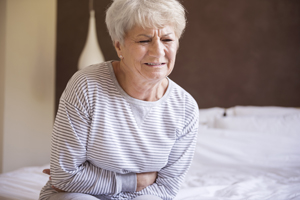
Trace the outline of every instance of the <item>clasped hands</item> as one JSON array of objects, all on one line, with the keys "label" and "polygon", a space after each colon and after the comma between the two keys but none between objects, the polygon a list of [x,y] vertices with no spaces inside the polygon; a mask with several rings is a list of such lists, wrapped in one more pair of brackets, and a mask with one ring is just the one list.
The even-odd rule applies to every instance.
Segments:
[{"label": "clasped hands", "polygon": [[[136,192],[140,191],[147,187],[148,186],[153,184],[154,183],[155,183],[157,176],[157,172],[147,172],[143,173],[137,173],[137,187]],[[51,181],[50,170],[51,169],[44,169],[43,172],[44,173],[49,175],[50,176],[49,178]],[[52,188],[59,192],[66,192],[53,186],[52,187]]]}]

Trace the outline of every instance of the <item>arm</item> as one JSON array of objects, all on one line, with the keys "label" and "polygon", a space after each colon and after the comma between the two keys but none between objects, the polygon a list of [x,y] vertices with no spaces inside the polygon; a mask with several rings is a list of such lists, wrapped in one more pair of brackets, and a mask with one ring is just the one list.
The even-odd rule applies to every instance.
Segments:
[{"label": "arm", "polygon": [[62,191],[73,192],[87,193],[96,195],[101,194],[114,194],[123,191],[133,192],[136,188],[136,175],[132,173],[123,175],[97,167],[87,160],[87,145],[90,131],[93,102],[91,101],[94,89],[85,75],[80,72],[75,74],[69,82],[61,98],[58,111],[54,125],[52,137],[51,152],[51,160],[50,164],[51,174],[51,184]]},{"label": "arm", "polygon": [[122,191],[130,191],[132,192],[136,190],[136,174],[123,175],[96,167],[86,160],[86,145],[88,137],[89,127],[89,119],[87,115],[74,106],[67,102],[62,97],[54,126],[52,139],[51,162],[51,181],[53,186],[61,190],[69,192],[76,192],[92,194],[96,195],[101,194],[107,194],[118,193]]},{"label": "arm", "polygon": [[[143,173],[138,173],[136,174],[137,184],[137,192],[140,191],[150,185],[154,183],[157,177],[157,172],[147,172]],[[49,179],[50,181],[51,179],[50,169],[44,169],[43,172],[44,173],[50,176]],[[51,187],[56,190],[58,192],[66,192],[64,191],[59,189],[53,186]]]},{"label": "arm", "polygon": [[182,131],[177,132],[177,139],[170,153],[168,162],[166,166],[158,172],[158,177],[155,183],[147,187],[143,190],[138,193],[143,194],[150,194],[158,196],[165,200],[170,200],[174,199],[179,190],[181,185],[188,170],[191,164],[193,157],[197,138],[198,130],[198,107],[194,106],[189,113],[185,120],[186,121],[185,126]]}]

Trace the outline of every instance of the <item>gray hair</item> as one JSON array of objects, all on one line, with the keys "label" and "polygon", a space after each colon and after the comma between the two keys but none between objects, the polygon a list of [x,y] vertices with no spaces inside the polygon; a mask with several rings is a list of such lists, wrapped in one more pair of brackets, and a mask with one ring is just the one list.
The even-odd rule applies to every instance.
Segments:
[{"label": "gray hair", "polygon": [[128,31],[136,25],[140,26],[144,28],[161,28],[167,25],[171,25],[174,29],[176,36],[180,38],[185,28],[186,24],[185,10],[183,6],[176,0],[114,0],[110,7],[107,9],[106,16],[106,23],[109,33],[111,37],[112,41],[118,41],[123,43],[126,32]]}]

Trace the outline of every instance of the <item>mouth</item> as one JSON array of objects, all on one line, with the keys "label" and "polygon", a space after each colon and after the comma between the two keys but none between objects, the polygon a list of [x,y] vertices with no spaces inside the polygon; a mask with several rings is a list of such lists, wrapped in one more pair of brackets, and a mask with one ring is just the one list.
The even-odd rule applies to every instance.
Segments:
[{"label": "mouth", "polygon": [[161,62],[150,62],[148,63],[144,63],[148,66],[153,67],[159,67],[164,65],[167,63]]}]

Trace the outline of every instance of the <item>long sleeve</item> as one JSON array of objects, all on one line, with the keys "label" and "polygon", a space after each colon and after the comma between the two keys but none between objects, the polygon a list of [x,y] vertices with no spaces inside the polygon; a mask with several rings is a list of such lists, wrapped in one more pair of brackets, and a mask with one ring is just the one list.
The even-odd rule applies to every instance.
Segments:
[{"label": "long sleeve", "polygon": [[69,192],[77,192],[93,194],[106,194],[120,192],[117,187],[116,178],[116,173],[93,166],[87,159],[86,156],[87,151],[86,144],[88,140],[89,124],[89,118],[74,106],[62,99],[60,105],[57,115],[53,131],[51,153],[51,172],[52,184],[59,189]]},{"label": "long sleeve", "polygon": [[75,76],[70,80],[66,89],[61,97],[59,107],[55,121],[53,130],[51,148],[51,159],[50,163],[51,177],[51,184],[60,189],[69,192],[73,192],[86,193],[94,195],[107,194],[115,194],[123,191],[134,192],[136,189],[136,174],[132,173],[126,174],[121,174],[108,170],[102,169],[92,164],[88,159],[88,145],[91,120],[90,113],[92,113],[90,103],[86,93],[87,89],[86,86],[84,78]]}]

